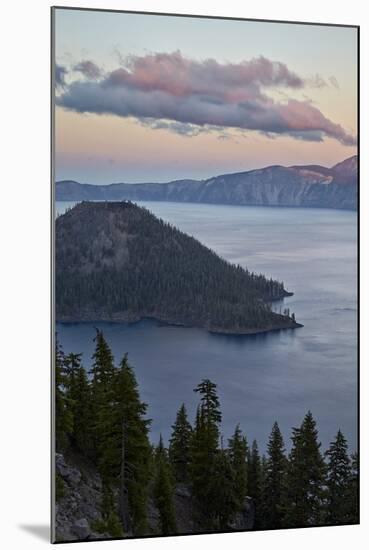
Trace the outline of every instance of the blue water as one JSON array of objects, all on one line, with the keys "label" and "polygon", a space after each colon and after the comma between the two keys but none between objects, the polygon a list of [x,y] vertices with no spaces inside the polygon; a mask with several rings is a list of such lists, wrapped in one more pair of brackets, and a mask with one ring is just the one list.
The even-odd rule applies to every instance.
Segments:
[{"label": "blue water", "polygon": [[[352,449],[356,449],[357,413],[357,266],[356,213],[338,210],[248,207],[149,202],[141,203],[154,213],[192,235],[230,261],[284,281],[286,289],[295,292],[293,297],[285,299],[283,307],[289,307],[304,328],[252,336],[210,335],[206,330],[165,326],[149,320],[132,325],[99,323],[118,361],[126,351],[136,372],[142,396],[149,405],[149,415],[153,420],[151,433],[153,441],[157,441],[160,431],[167,439],[179,405],[184,401],[193,420],[198,397],[192,390],[202,378],[207,377],[217,383],[223,412],[222,432],[227,439],[238,421],[250,441],[256,438],[263,450],[274,421],[278,421],[284,434],[287,448],[292,427],[299,424],[309,408],[317,420],[320,438],[324,449],[339,428],[344,432]],[[83,352],[85,366],[89,367],[93,349],[94,323],[57,325],[58,335],[65,351]],[[57,203],[58,213],[74,203]]]}]

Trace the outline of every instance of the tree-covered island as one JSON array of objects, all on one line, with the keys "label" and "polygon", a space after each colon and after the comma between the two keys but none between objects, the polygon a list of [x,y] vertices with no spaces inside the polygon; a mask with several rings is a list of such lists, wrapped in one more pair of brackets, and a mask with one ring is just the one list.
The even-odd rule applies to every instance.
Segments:
[{"label": "tree-covered island", "polygon": [[197,240],[158,218],[146,209],[128,201],[120,202],[81,202],[56,219],[56,316],[58,321],[105,321],[134,322],[144,318],[153,318],[166,323],[177,325],[201,327],[213,332],[240,334],[263,332],[300,326],[287,308],[280,315],[272,310],[270,303],[290,295],[285,289],[283,283],[249,271],[240,266],[229,263]]}]

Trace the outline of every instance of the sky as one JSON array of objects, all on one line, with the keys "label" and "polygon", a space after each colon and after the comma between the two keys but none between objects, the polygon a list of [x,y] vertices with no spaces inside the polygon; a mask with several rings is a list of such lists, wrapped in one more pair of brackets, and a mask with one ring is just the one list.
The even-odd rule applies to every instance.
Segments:
[{"label": "sky", "polygon": [[249,170],[273,164],[291,165],[312,163],[331,166],[357,153],[357,32],[356,28],[264,22],[209,19],[61,9],[55,9],[55,180],[69,179],[96,184],[166,181],[187,178],[204,179],[218,174]]}]

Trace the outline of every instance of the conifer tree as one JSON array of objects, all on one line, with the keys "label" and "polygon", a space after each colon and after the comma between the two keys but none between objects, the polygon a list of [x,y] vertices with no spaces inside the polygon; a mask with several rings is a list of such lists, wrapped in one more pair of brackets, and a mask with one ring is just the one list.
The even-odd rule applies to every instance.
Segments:
[{"label": "conifer tree", "polygon": [[98,520],[96,523],[97,532],[106,533],[113,537],[122,537],[124,533],[120,519],[116,511],[116,507],[115,498],[114,494],[113,487],[104,482],[102,489],[102,501],[101,512],[102,520]]},{"label": "conifer tree", "polygon": [[255,522],[254,526],[257,530],[260,526],[261,515],[261,462],[257,442],[255,439],[252,444],[251,450],[248,451],[248,466],[247,470],[248,486],[248,494],[253,500],[254,505],[255,509]]},{"label": "conifer tree", "polygon": [[92,385],[95,393],[102,389],[109,388],[115,373],[114,360],[111,350],[104,337],[103,332],[96,328],[96,335],[94,339],[95,344],[95,350],[92,357],[93,361],[92,367],[90,373],[92,376]]},{"label": "conifer tree", "polygon": [[262,492],[262,519],[263,527],[273,529],[279,529],[282,525],[283,492],[285,487],[285,479],[287,467],[287,459],[285,455],[285,450],[283,438],[277,422],[275,422],[271,432],[267,448],[267,459],[266,464],[264,486]]},{"label": "conifer tree", "polygon": [[209,434],[209,438],[211,435],[216,441],[216,445],[218,445],[219,433],[219,425],[222,419],[219,400],[216,388],[217,388],[216,384],[207,379],[203,379],[201,383],[193,391],[200,394],[201,406],[203,413],[204,423],[205,427]]},{"label": "conifer tree", "polygon": [[112,353],[101,331],[97,329],[94,341],[96,344],[95,351],[92,357],[93,363],[90,373],[92,376],[91,388],[94,416],[91,423],[91,431],[92,443],[96,460],[102,480],[109,485],[113,482],[114,478],[111,467],[111,457],[112,441],[116,435],[116,427],[113,420],[114,400],[114,391],[116,371],[114,365]]},{"label": "conifer tree", "polygon": [[215,463],[219,445],[219,425],[221,421],[220,405],[216,390],[216,385],[206,378],[197,386],[194,391],[200,394],[201,403],[197,410],[195,426],[191,448],[191,478],[193,495],[200,515],[201,522],[205,529],[210,529],[214,528],[215,515],[216,515],[213,498],[213,485],[215,481]]},{"label": "conifer tree", "polygon": [[186,408],[183,403],[177,413],[176,420],[172,428],[172,434],[170,439],[169,452],[169,459],[173,470],[174,476],[177,482],[185,483],[189,483],[189,470],[191,449],[192,427],[188,420]]},{"label": "conifer tree", "polygon": [[87,455],[91,452],[90,431],[90,427],[92,416],[90,387],[86,372],[81,363],[81,358],[82,354],[69,353],[65,358],[67,377],[67,387],[66,394],[69,401],[73,418],[73,428],[71,436],[71,441],[73,446],[83,453]]},{"label": "conifer tree", "polygon": [[160,435],[159,443],[155,453],[155,468],[154,491],[154,497],[156,505],[159,511],[160,529],[160,534],[165,535],[174,534],[176,531],[176,523],[173,499],[173,487],[170,468],[166,451],[163,444],[162,436]]},{"label": "conifer tree", "polygon": [[55,357],[55,429],[56,451],[62,451],[69,445],[69,437],[73,429],[73,417],[68,399],[66,395],[67,375],[65,367],[65,356],[57,340],[56,342]]},{"label": "conifer tree", "polygon": [[92,379],[90,385],[92,412],[90,427],[91,441],[91,458],[95,462],[103,484],[103,493],[102,510],[103,524],[100,529],[110,532],[110,527],[116,532],[117,515],[116,504],[114,496],[114,488],[116,484],[116,473],[114,468],[115,452],[117,435],[117,426],[114,413],[115,405],[114,392],[116,372],[111,351],[101,331],[96,328],[95,345],[95,351],[92,357],[93,363],[90,372]]},{"label": "conifer tree", "polygon": [[124,355],[116,374],[114,388],[114,417],[115,433],[111,469],[119,480],[119,507],[120,515],[125,532],[133,528],[135,534],[145,533],[147,526],[147,488],[150,477],[151,448],[148,436],[149,428],[151,421],[146,418],[147,404],[141,401],[137,381],[133,369],[128,362],[128,356]]},{"label": "conifer tree", "polygon": [[354,524],[359,522],[359,472],[358,455],[356,452],[352,454],[350,464],[350,475],[348,493],[348,523]]},{"label": "conifer tree", "polygon": [[194,518],[197,523],[205,524],[210,528],[210,518],[208,522],[202,515],[206,513],[207,504],[210,498],[209,490],[210,478],[214,463],[215,455],[217,449],[216,445],[209,449],[208,442],[205,431],[204,415],[202,406],[200,404],[197,409],[195,423],[191,445],[190,480],[195,504],[194,511]]},{"label": "conifer tree", "polygon": [[228,441],[228,448],[231,465],[234,471],[235,479],[235,493],[237,500],[239,509],[241,509],[244,503],[245,498],[247,494],[247,462],[248,448],[246,436],[243,436],[239,424],[237,424],[233,436]]},{"label": "conifer tree", "polygon": [[300,428],[294,428],[292,438],[292,448],[290,452],[286,483],[286,489],[283,518],[283,525],[289,527],[319,526],[323,523],[325,473],[325,465],[320,452],[321,445],[318,441],[318,432],[316,428],[316,423],[310,411],[306,415]]},{"label": "conifer tree", "polygon": [[[98,469],[102,479],[105,493],[103,514],[106,523],[116,524],[116,509],[119,513],[120,523],[124,533],[144,534],[147,530],[147,512],[148,484],[150,477],[151,448],[148,437],[149,420],[145,418],[147,405],[141,401],[134,372],[129,364],[127,354],[123,358],[117,370],[114,366],[112,353],[101,332],[97,331],[95,340],[96,348],[93,359],[91,390],[93,403],[94,419],[91,427],[94,438]],[[115,488],[118,488],[118,504],[114,498]]]},{"label": "conifer tree", "polygon": [[75,378],[79,368],[81,367],[82,355],[81,353],[75,354],[77,353],[70,353],[64,356],[65,371],[68,382],[67,385],[69,390],[74,384]]},{"label": "conifer tree", "polygon": [[213,516],[213,523],[212,528],[218,530],[225,530],[230,528],[232,519],[240,508],[240,503],[238,498],[236,480],[236,475],[229,455],[225,450],[221,449],[217,454],[214,461],[214,465],[212,473],[213,478],[210,488],[210,499],[212,503],[211,509]]},{"label": "conifer tree", "polygon": [[136,377],[126,354],[116,369],[112,353],[101,331],[97,330],[90,383],[81,363],[81,353],[65,355],[57,342],[56,349],[55,382],[56,442],[58,451],[63,451],[71,444],[82,454],[93,458],[103,481],[103,498],[101,532],[109,532],[112,536],[147,534],[148,487],[160,514],[160,531],[163,535],[176,533],[176,520],[174,506],[174,481],[191,484],[198,530],[224,530],[232,528],[236,514],[242,509],[246,494],[254,500],[256,513],[255,528],[303,527],[312,525],[357,523],[359,519],[358,500],[358,458],[356,454],[349,458],[346,440],[340,429],[325,455],[326,465],[321,454],[316,423],[310,411],[306,415],[300,427],[293,429],[291,453],[286,459],[283,438],[277,423],[273,425],[267,448],[267,456],[261,459],[256,441],[249,448],[238,424],[225,449],[219,448],[221,413],[216,384],[205,378],[194,390],[200,397],[194,428],[189,423],[184,403],[178,410],[167,453],[161,437],[154,453],[148,438],[150,422],[146,417],[147,405],[141,401]]},{"label": "conifer tree", "polygon": [[339,430],[334,441],[330,445],[325,454],[328,460],[327,475],[327,522],[332,525],[337,525],[350,523],[350,509],[349,511],[350,501],[349,495],[350,489],[351,467],[348,451],[347,442],[341,431]]},{"label": "conifer tree", "polygon": [[264,498],[266,491],[266,486],[267,464],[267,459],[264,453],[261,457],[260,466],[260,499],[258,505],[258,511],[259,509],[258,515],[256,519],[256,528],[261,529],[265,528],[265,524],[266,520],[264,513]]}]

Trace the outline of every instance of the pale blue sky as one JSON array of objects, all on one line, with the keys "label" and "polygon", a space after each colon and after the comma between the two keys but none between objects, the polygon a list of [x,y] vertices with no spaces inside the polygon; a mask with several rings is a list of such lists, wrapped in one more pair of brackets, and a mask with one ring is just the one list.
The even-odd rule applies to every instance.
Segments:
[{"label": "pale blue sky", "polygon": [[[335,77],[340,89],[331,86],[300,91],[293,97],[311,100],[323,114],[335,123],[342,125],[349,132],[356,135],[357,59],[356,28],[308,25],[177,17],[61,9],[57,9],[55,20],[56,42],[56,62],[69,68],[84,59],[89,59],[107,71],[115,70],[119,65],[119,52],[123,57],[132,54],[141,56],[151,53],[169,53],[179,50],[184,57],[201,60],[212,58],[221,63],[235,63],[261,56],[287,64],[289,69],[305,79],[314,78],[317,74],[326,80]],[[71,143],[70,128],[76,124],[92,123],[93,115],[72,115],[65,112],[58,117],[60,138],[57,142],[57,177],[73,177],[90,181],[94,172],[100,174],[95,181],[99,183],[102,175],[110,180],[128,179],[134,181],[148,178],[152,167],[139,169],[131,165],[124,174],[125,160],[112,155],[109,161],[96,170],[96,149],[92,147],[90,157],[94,158],[94,167],[80,159],[87,158],[87,152],[81,143],[81,154],[77,163],[78,152],[75,141],[71,152],[67,145]],[[215,161],[209,163],[209,143],[201,145],[200,137],[193,138],[183,137],[182,141],[192,139],[194,145],[204,147],[204,165],[196,158],[191,166],[190,152],[182,169],[175,166],[166,170],[164,165],[153,167],[154,179],[171,179],[177,177],[202,177],[228,171],[234,166],[234,170],[247,169],[274,162],[278,156],[277,150],[265,136],[265,156],[257,156],[256,164],[240,150],[230,165],[230,156],[227,151],[222,161],[215,144]],[[314,144],[311,149],[311,158],[306,149],[310,144],[304,143],[299,144],[301,151],[292,143],[290,156],[285,154],[286,144],[280,137],[282,148],[281,163],[315,162],[332,163],[357,152],[351,147],[334,144],[329,139],[322,144],[318,154]],[[260,138],[250,133],[249,145],[260,150]],[[105,115],[98,115],[106,120],[106,135],[108,135],[112,117]],[[162,132],[164,142],[171,138],[162,131],[150,130],[157,136]],[[101,132],[101,119],[98,123]],[[178,155],[181,147],[179,142]]]}]

